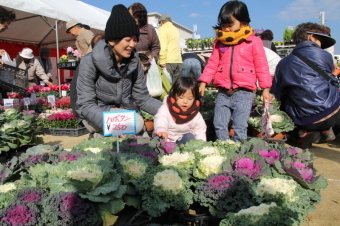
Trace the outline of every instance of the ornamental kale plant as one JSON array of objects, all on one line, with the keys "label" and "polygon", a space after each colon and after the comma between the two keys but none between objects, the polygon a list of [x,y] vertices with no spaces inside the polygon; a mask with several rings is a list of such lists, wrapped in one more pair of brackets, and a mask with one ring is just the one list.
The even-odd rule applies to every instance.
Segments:
[{"label": "ornamental kale plant", "polygon": [[193,203],[193,193],[190,188],[191,184],[188,180],[188,175],[185,174],[171,167],[167,167],[157,166],[158,167],[149,168],[143,176],[138,179],[138,186],[136,186],[137,191],[142,195],[142,208],[146,211],[153,217],[157,217],[172,207],[179,210],[188,210],[190,205]]},{"label": "ornamental kale plant", "polygon": [[15,110],[11,109],[7,109],[2,113],[0,115],[0,153],[5,152],[11,151],[15,151],[23,144],[38,144],[43,142],[42,138],[35,136],[37,135],[36,131],[38,127],[38,123],[35,120],[35,114],[24,114]]},{"label": "ornamental kale plant", "polygon": [[41,223],[40,211],[38,207],[34,204],[32,203],[28,203],[16,202],[9,205],[5,208],[0,211],[0,225],[7,226],[21,225],[34,226],[38,225],[39,226],[45,225]]},{"label": "ornamental kale plant", "polygon": [[43,190],[41,188],[35,187],[26,187],[16,191],[16,199],[18,202],[29,203],[33,203],[37,205],[40,205],[45,198],[47,197],[47,193]]},{"label": "ornamental kale plant", "polygon": [[57,192],[48,197],[44,202],[42,207],[43,211],[42,216],[42,221],[43,225],[67,225],[71,226],[88,225],[98,226],[102,225],[102,221],[99,213],[94,204],[88,201],[81,198],[77,193],[67,192]]},{"label": "ornamental kale plant", "polygon": [[220,218],[224,218],[227,213],[237,211],[254,205],[254,197],[255,195],[252,188],[250,180],[243,176],[232,173],[222,172],[224,173],[214,174],[210,175],[206,180],[198,184],[195,190],[194,197],[194,201],[198,202],[201,205],[209,208],[210,213],[214,216]]},{"label": "ornamental kale plant", "polygon": [[228,159],[226,155],[212,154],[210,155],[204,155],[200,157],[197,158],[197,161],[195,166],[193,170],[193,174],[195,178],[201,179],[205,179],[211,174],[216,174],[220,173],[222,168],[222,164]]},{"label": "ornamental kale plant", "polygon": [[255,180],[265,175],[271,175],[271,172],[268,166],[264,160],[259,154],[255,153],[246,153],[248,154],[240,155],[236,155],[230,159],[229,163],[224,164],[222,168],[222,171],[231,172],[235,172],[238,174],[243,175],[249,178],[250,179]]}]

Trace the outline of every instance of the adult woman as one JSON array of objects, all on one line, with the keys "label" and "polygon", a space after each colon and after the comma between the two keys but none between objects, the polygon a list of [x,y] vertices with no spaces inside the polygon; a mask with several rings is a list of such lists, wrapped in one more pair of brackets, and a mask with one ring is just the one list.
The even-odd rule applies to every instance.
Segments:
[{"label": "adult woman", "polygon": [[260,37],[262,40],[264,47],[268,47],[266,48],[270,49],[276,53],[277,53],[276,48],[273,42],[272,43],[273,38],[273,34],[271,30],[266,30],[261,33]]},{"label": "adult woman", "polygon": [[[340,97],[338,87],[338,81],[336,77],[339,73],[335,74],[332,56],[322,49],[324,49],[335,44],[335,40],[325,33],[324,26],[314,23],[303,23],[298,25],[292,37],[296,45],[292,53],[287,57],[281,60],[277,67],[271,91],[276,97],[282,101],[283,109],[290,115],[297,126],[298,137],[301,148],[308,148],[320,138],[320,133],[325,141],[335,140],[334,134],[329,128],[333,127],[339,121],[340,117],[339,104],[340,106]],[[295,54],[300,54],[324,73],[320,73],[307,64],[299,57]]]},{"label": "adult woman", "polygon": [[[134,50],[137,43],[139,35],[139,30],[134,20],[125,6],[120,4],[114,6],[105,28],[105,41],[101,40],[97,42],[92,52],[84,56],[80,63],[77,84],[77,112],[83,119],[84,124],[90,132],[96,132],[93,137],[100,137],[100,132],[103,124],[102,113],[106,111],[112,111],[125,109],[128,110],[138,110],[136,105],[150,114],[155,114],[162,103],[149,95],[146,85],[143,70],[137,55]],[[141,116],[137,114],[137,133],[141,131],[143,126],[143,120]]]},{"label": "adult woman", "polygon": [[139,41],[136,47],[136,51],[144,53],[148,55],[150,54],[155,60],[157,63],[159,53],[160,51],[160,43],[155,28],[151,25],[146,22],[148,22],[147,11],[145,7],[140,3],[135,3],[131,5],[128,9],[130,13],[133,17],[138,25],[140,34],[139,39]]}]

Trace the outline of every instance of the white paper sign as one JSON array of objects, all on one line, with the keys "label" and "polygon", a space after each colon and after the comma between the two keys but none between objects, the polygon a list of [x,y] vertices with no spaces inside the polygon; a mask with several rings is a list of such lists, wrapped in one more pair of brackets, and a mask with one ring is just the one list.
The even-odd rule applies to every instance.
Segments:
[{"label": "white paper sign", "polygon": [[27,106],[31,104],[30,99],[29,97],[24,97],[26,98],[23,98],[24,105]]},{"label": "white paper sign", "polygon": [[66,90],[62,90],[61,92],[62,96],[67,96],[67,91]]},{"label": "white paper sign", "polygon": [[53,95],[48,95],[47,98],[49,104],[50,102],[52,106],[53,105],[54,107],[55,103],[55,96]]},{"label": "white paper sign", "polygon": [[129,134],[135,134],[136,132],[136,112],[134,111],[112,111],[108,112],[103,112],[103,132],[104,136],[115,136]]},{"label": "white paper sign", "polygon": [[19,104],[19,100],[15,98],[16,99],[3,99],[4,106],[18,106]]},{"label": "white paper sign", "polygon": [[45,86],[45,82],[44,81],[40,81],[40,85],[43,86]]}]

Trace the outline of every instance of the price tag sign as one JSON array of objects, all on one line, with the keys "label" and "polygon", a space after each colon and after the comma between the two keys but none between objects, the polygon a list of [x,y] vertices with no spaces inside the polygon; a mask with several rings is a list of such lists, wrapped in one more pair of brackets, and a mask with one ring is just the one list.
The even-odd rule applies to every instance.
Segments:
[{"label": "price tag sign", "polygon": [[44,81],[40,81],[40,85],[43,86],[45,86],[45,82]]},{"label": "price tag sign", "polygon": [[55,106],[55,96],[53,95],[48,95],[47,98],[49,104],[50,102],[52,106]]},{"label": "price tag sign", "polygon": [[104,136],[114,136],[130,134],[135,134],[136,132],[136,112],[134,111],[112,111],[108,112],[103,112],[103,132]]},{"label": "price tag sign", "polygon": [[67,91],[66,90],[62,90],[61,92],[62,96],[67,96]]},{"label": "price tag sign", "polygon": [[30,98],[29,97],[25,97],[24,99],[23,97],[24,105],[27,106],[31,104]]}]

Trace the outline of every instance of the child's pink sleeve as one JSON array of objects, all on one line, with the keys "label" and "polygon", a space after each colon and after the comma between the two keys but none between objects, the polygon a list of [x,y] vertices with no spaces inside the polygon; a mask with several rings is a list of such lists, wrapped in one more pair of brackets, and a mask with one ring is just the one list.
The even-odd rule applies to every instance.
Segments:
[{"label": "child's pink sleeve", "polygon": [[200,82],[204,82],[208,84],[210,84],[215,75],[217,71],[220,59],[219,52],[219,50],[216,45],[217,45],[217,40],[215,40],[215,41],[213,44],[213,50],[211,55],[204,69],[204,70],[199,79]]},{"label": "child's pink sleeve", "polygon": [[206,141],[206,131],[207,127],[205,122],[201,114],[202,113],[198,113],[194,119],[192,120],[196,120],[194,129],[193,130],[194,134],[196,139]]},{"label": "child's pink sleeve", "polygon": [[167,115],[169,110],[166,104],[164,102],[161,107],[158,110],[154,118],[154,131],[157,132],[166,132],[168,128],[168,124],[169,124]]}]

